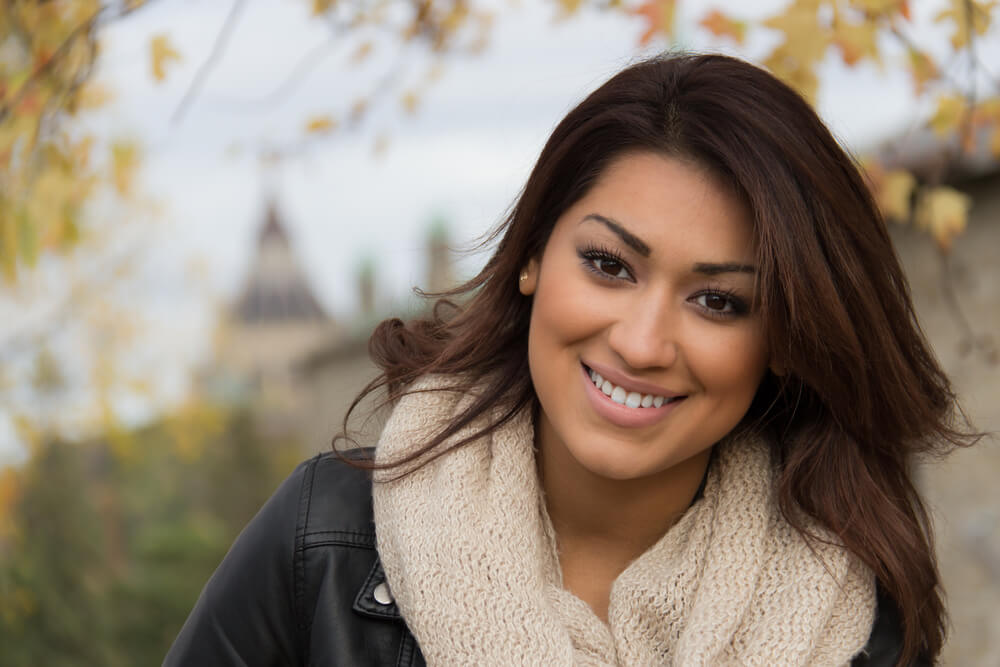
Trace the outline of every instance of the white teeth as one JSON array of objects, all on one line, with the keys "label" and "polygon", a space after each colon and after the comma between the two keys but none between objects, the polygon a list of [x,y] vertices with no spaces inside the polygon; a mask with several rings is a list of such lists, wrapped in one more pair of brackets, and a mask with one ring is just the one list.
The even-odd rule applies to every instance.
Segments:
[{"label": "white teeth", "polygon": [[588,369],[590,378],[596,387],[615,402],[630,408],[644,408],[653,407],[657,408],[676,399],[675,398],[667,399],[663,396],[648,394],[643,394],[634,391],[630,392],[621,387],[616,386],[592,369]]}]

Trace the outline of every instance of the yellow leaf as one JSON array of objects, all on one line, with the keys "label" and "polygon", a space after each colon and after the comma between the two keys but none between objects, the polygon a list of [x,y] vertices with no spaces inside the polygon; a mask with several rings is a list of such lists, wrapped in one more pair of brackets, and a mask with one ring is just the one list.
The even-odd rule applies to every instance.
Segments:
[{"label": "yellow leaf", "polygon": [[559,6],[563,15],[566,16],[574,14],[581,6],[581,0],[556,0]]},{"label": "yellow leaf", "polygon": [[923,193],[919,200],[915,214],[917,225],[931,233],[941,250],[945,252],[949,252],[954,237],[961,233],[966,227],[968,216],[972,203],[971,197],[947,186],[939,186],[931,189]]},{"label": "yellow leaf", "polygon": [[306,122],[305,129],[306,133],[321,134],[326,134],[332,131],[336,128],[337,124],[336,120],[330,115],[319,115],[310,117]]},{"label": "yellow leaf", "polygon": [[415,113],[419,105],[420,99],[418,94],[416,91],[410,90],[403,94],[400,101],[406,112],[411,114]]},{"label": "yellow leaf", "polygon": [[173,48],[167,36],[162,34],[156,36],[151,40],[150,45],[151,65],[153,76],[157,82],[161,82],[165,79],[167,62],[178,62],[182,60],[180,53]]},{"label": "yellow leaf", "polygon": [[18,500],[21,493],[19,476],[16,469],[11,466],[5,465],[0,472],[0,517],[7,517]]},{"label": "yellow leaf", "polygon": [[909,21],[910,13],[908,0],[851,0],[850,4],[864,11],[868,18],[872,18],[889,15],[897,13]]},{"label": "yellow leaf", "polygon": [[0,204],[0,268],[8,282],[13,283],[17,277],[17,228],[15,219],[10,208],[11,202],[3,200]]},{"label": "yellow leaf", "polygon": [[921,95],[926,89],[927,83],[935,79],[939,76],[939,71],[933,60],[925,53],[911,48],[908,52],[909,58],[909,67],[914,83],[915,91],[917,95]]},{"label": "yellow leaf", "polygon": [[877,24],[871,21],[866,21],[859,23],[849,23],[845,21],[839,21],[835,27],[833,42],[840,50],[844,63],[849,66],[853,66],[865,58],[875,61],[879,60],[879,55],[877,43]]},{"label": "yellow leaf", "polygon": [[963,49],[969,45],[970,35],[970,24],[976,35],[984,35],[989,30],[992,10],[1000,4],[997,0],[991,0],[987,2],[972,0],[950,0],[950,7],[940,11],[935,17],[934,21],[939,23],[951,20],[954,25],[954,31],[951,37],[952,46],[956,49]]},{"label": "yellow leaf", "polygon": [[312,14],[315,16],[325,13],[331,9],[335,5],[335,0],[312,0]]},{"label": "yellow leaf", "polygon": [[795,90],[811,104],[815,105],[819,82],[818,78],[813,68],[814,62],[804,62],[790,54],[783,48],[778,48],[763,63],[772,73]]},{"label": "yellow leaf", "polygon": [[907,170],[893,170],[882,175],[876,194],[878,204],[885,218],[899,222],[905,222],[909,220],[911,213],[911,206],[912,194],[916,185],[916,178]]},{"label": "yellow leaf", "polygon": [[113,97],[111,90],[107,87],[99,83],[91,81],[84,85],[80,90],[76,98],[76,108],[83,110],[94,109],[106,105]]},{"label": "yellow leaf", "polygon": [[374,48],[374,43],[370,40],[366,40],[357,47],[350,59],[352,63],[357,64],[363,62],[372,52]]},{"label": "yellow leaf", "polygon": [[745,22],[736,20],[729,17],[719,10],[713,10],[698,23],[708,30],[714,35],[718,37],[729,37],[738,44],[742,44],[744,40],[747,26]]},{"label": "yellow leaf", "polygon": [[135,143],[127,141],[122,141],[112,144],[112,181],[119,194],[126,196],[131,192],[134,175],[139,163],[139,150]]},{"label": "yellow leaf", "polygon": [[955,131],[961,121],[966,108],[966,103],[964,99],[956,95],[946,95],[939,98],[937,108],[929,123],[935,133],[939,136],[943,136]]},{"label": "yellow leaf", "polygon": [[634,14],[643,18],[645,25],[645,29],[639,40],[639,45],[645,45],[657,36],[672,38],[676,4],[675,0],[648,0],[633,10]]}]

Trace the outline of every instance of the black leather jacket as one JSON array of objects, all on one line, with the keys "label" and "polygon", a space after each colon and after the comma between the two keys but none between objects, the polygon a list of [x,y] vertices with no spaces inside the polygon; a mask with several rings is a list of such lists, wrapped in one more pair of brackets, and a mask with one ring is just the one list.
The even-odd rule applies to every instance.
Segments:
[{"label": "black leather jacket", "polygon": [[[166,657],[164,665],[260,666],[285,665],[405,666],[426,664],[414,639],[404,623],[387,587],[375,545],[370,474],[345,464],[331,454],[322,454],[300,465],[246,527],[208,583]],[[894,666],[901,643],[899,619],[892,604],[880,597],[877,618],[865,651],[851,663],[857,667]]]}]

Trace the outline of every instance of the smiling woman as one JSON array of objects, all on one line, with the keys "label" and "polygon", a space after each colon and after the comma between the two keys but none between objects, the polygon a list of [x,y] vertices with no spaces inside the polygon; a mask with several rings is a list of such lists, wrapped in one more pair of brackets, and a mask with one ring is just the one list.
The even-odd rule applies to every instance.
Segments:
[{"label": "smiling woman", "polygon": [[209,583],[167,658],[166,664],[705,665],[911,665],[933,661],[942,647],[944,615],[927,517],[910,475],[915,456],[976,440],[955,423],[956,399],[920,333],[890,240],[858,170],[805,102],[771,75],[736,59],[709,55],[654,58],[625,69],[589,96],[554,129],[515,207],[494,236],[498,248],[480,274],[448,295],[463,301],[411,322],[387,320],[374,332],[369,349],[382,371],[355,402],[382,389],[392,412],[374,452],[326,454],[301,466],[247,528]]}]

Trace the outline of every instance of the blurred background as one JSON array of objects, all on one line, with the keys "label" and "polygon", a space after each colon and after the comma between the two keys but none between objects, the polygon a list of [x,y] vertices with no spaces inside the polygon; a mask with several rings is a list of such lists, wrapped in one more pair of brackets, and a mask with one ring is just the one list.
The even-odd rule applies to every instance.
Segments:
[{"label": "blurred background", "polygon": [[[512,204],[550,130],[575,103],[616,71],[639,57],[668,49],[719,50],[765,65],[809,98],[844,145],[863,161],[907,271],[923,326],[977,428],[1000,431],[1000,2],[964,0],[369,0],[5,0],[0,11],[0,665],[158,665],[203,585],[243,525],[299,460],[329,448],[348,403],[374,372],[367,358],[367,336],[380,318],[416,315],[428,306],[412,289],[441,290],[475,274],[487,256],[475,246]],[[942,661],[952,665],[1000,665],[1000,483],[1000,452],[993,438],[918,471],[935,518],[953,630]],[[372,444],[374,426],[359,437]]]}]

